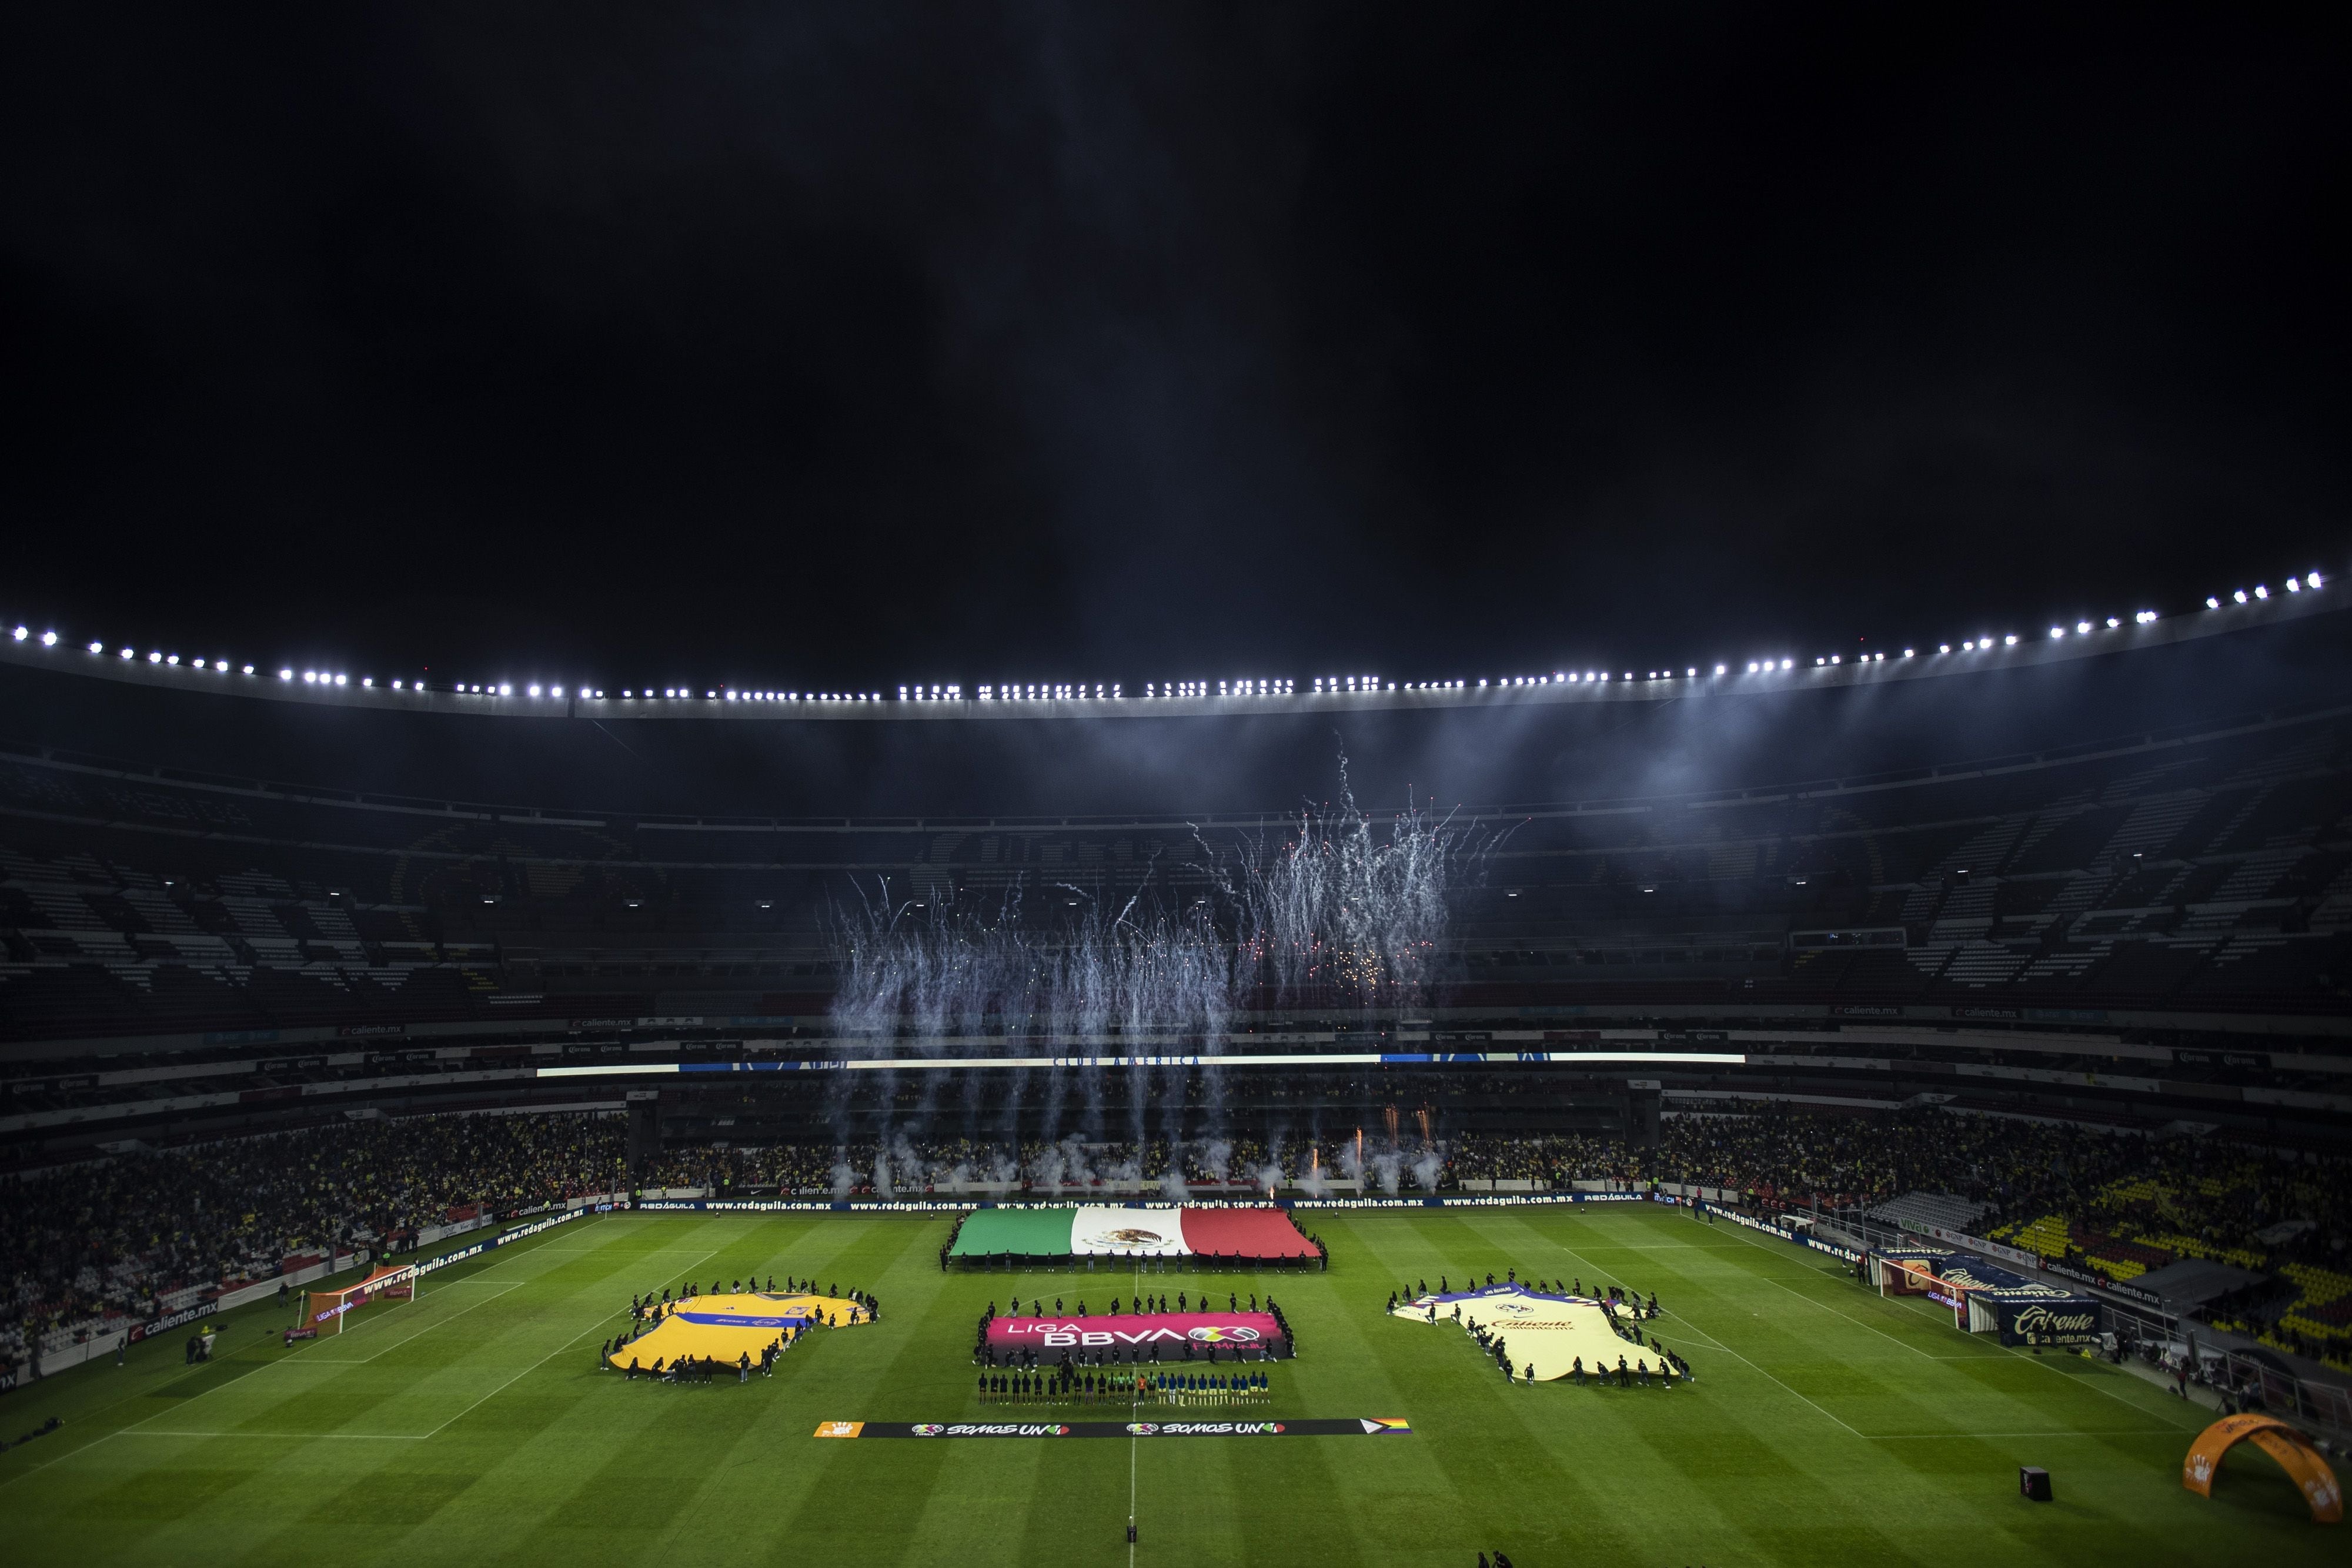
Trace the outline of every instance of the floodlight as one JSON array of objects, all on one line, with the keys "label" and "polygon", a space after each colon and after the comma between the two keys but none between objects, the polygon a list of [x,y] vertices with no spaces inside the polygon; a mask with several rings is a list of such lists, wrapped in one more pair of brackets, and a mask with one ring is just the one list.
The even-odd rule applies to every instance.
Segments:
[{"label": "floodlight", "polygon": [[[541,695],[541,688],[536,685],[531,685],[527,688],[528,695],[536,698]],[[733,694],[730,693],[730,700]]]},{"label": "floodlight", "polygon": [[2243,590],[2234,591],[2232,597],[2235,602],[2242,604],[2246,603],[2249,597]]},{"label": "floodlight", "polygon": [[2266,586],[2258,584],[2253,592],[2255,598],[2259,600],[2266,600],[2271,596]]},{"label": "floodlight", "polygon": [[162,663],[163,655],[159,651],[151,651],[148,656],[148,662],[152,664],[156,664]]},{"label": "floodlight", "polygon": [[[175,667],[179,663],[179,655],[173,653],[166,656],[165,663]],[[153,657],[151,653],[151,662]]]},{"label": "floodlight", "polygon": [[363,688],[372,688],[373,684],[372,677],[363,677],[362,684]]},{"label": "floodlight", "polygon": [[1907,647],[1903,652],[1903,657],[1907,658],[1913,657],[1915,653],[1915,650]]},{"label": "floodlight", "polygon": [[1784,658],[1780,664],[1780,668],[1785,671],[1793,668],[1793,658]]},{"label": "floodlight", "polygon": [[1721,675],[1727,673],[1727,666],[1721,664],[1717,664],[1715,669],[1716,675]]},{"label": "floodlight", "polygon": [[120,656],[124,660],[132,660],[135,656],[135,651],[129,647],[124,647],[120,652]]},{"label": "floodlight", "polygon": [[1747,673],[1750,674],[1754,674],[1758,672],[1758,664],[1752,660],[1747,666]]},{"label": "floodlight", "polygon": [[2314,590],[2320,589],[2323,585],[2321,575],[2316,570],[2306,575],[2305,581],[2307,587]]},{"label": "floodlight", "polygon": [[564,689],[559,685],[551,688],[551,694],[553,697],[560,699],[564,696]]},{"label": "floodlight", "polygon": [[2110,617],[2106,619],[2105,624],[2108,629],[2116,629],[2119,627],[2120,622],[2116,617]]},{"label": "floodlight", "polygon": [[2017,634],[2007,634],[2003,640],[2004,646],[2014,646],[2019,640]]},{"label": "floodlight", "polygon": [[102,653],[103,650],[102,643],[96,642],[92,642],[88,646],[88,652],[93,654]]},{"label": "floodlight", "polygon": [[14,628],[12,634],[13,639],[18,642],[26,641],[29,635],[28,628],[20,624]]},{"label": "floodlight", "polygon": [[215,670],[219,673],[226,673],[230,667],[226,660],[219,660],[215,662]]},{"label": "floodlight", "polygon": [[2286,591],[2290,592],[2298,592],[2302,590],[2299,579],[2292,576],[2285,580]]},{"label": "floodlight", "polygon": [[333,684],[339,686],[347,685],[348,678],[346,674],[339,674],[333,677]]},{"label": "floodlight", "polygon": [[278,673],[281,681],[290,681],[293,677],[293,672],[289,669],[282,669]]},{"label": "floodlight", "polygon": [[2054,626],[2050,629],[2049,635],[2052,640],[2061,639],[2066,634],[2063,628]]},{"label": "floodlight", "polygon": [[2220,601],[2218,598],[2210,595],[2205,601],[2209,609],[2216,610],[2220,609]]}]

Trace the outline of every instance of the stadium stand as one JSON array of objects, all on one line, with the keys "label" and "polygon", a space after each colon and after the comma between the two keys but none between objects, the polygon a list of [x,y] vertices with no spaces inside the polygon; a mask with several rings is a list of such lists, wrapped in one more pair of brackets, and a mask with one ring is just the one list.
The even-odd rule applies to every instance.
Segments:
[{"label": "stadium stand", "polygon": [[[2239,1271],[2196,1310],[2284,1352],[2342,1362],[2352,1341],[2343,1140],[2352,1086],[2352,716],[2307,691],[2172,691],[2116,675],[2103,690],[2000,687],[2034,722],[1984,719],[1967,683],[1924,683],[1859,727],[1822,707],[1748,727],[1778,737],[1712,768],[1672,770],[1590,729],[1595,774],[1647,787],[1570,799],[1549,762],[1488,770],[1496,805],[1454,811],[1467,855],[1427,995],[1378,1018],[1339,994],[1245,998],[1223,1045],[1272,1066],[1155,1069],[1150,1113],[1084,1131],[1067,1082],[1007,1073],[831,1086],[779,1069],[829,1057],[835,924],[866,889],[1055,917],[1064,896],[1126,894],[1146,877],[1178,900],[1207,888],[1206,857],[1285,831],[1284,812],[1091,800],[1055,814],[756,816],[740,809],[816,754],[724,751],[682,725],[672,753],[729,812],[692,812],[623,766],[611,737],[552,724],[512,732],[514,792],[479,804],[483,727],[425,734],[399,716],[278,714],[268,729],[184,694],[63,704],[0,670],[20,729],[0,738],[0,1171],[24,1183],[1,1226],[22,1354],[344,1247],[383,1252],[443,1226],[620,1189],[681,1195],[1519,1191],[1669,1182],[1744,1206],[1979,1235],[2117,1290],[2193,1262]],[[1329,768],[1328,729],[1244,773],[1277,809],[1303,768]],[[888,794],[845,769],[835,801]],[[303,728],[331,716],[346,755]]]}]

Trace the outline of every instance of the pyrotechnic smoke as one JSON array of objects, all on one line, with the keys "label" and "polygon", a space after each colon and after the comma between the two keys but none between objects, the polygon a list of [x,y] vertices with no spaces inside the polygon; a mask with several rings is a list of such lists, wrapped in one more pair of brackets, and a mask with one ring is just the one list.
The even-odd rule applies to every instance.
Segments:
[{"label": "pyrotechnic smoke", "polygon": [[[1048,1054],[1078,1058],[1076,1066],[1053,1069],[1040,1134],[1051,1145],[1060,1138],[1068,1075],[1075,1074],[1084,1101],[1083,1125],[1098,1137],[1105,1127],[1101,1055],[1218,1055],[1237,1009],[1250,1003],[1406,1009],[1424,1003],[1447,920],[1448,889],[1458,862],[1485,850],[1417,806],[1377,825],[1346,790],[1344,757],[1339,806],[1303,811],[1285,833],[1214,845],[1196,833],[1199,860],[1181,873],[1192,892],[1181,898],[1156,864],[1123,898],[1056,883],[1052,923],[1031,924],[1024,888],[1016,883],[993,910],[952,897],[892,898],[887,882],[863,891],[857,911],[836,910],[834,926],[838,980],[831,1022],[853,1051],[876,1051],[902,1039],[923,1054]],[[1163,1138],[1181,1138],[1189,1069],[1160,1068]],[[1127,1134],[1139,1146],[1144,1140],[1155,1070],[1128,1071]],[[1225,1131],[1223,1071],[1203,1061],[1199,1094],[1208,1135]],[[935,1108],[936,1074],[926,1073],[914,1128],[923,1135]],[[897,1073],[885,1070],[871,1085],[880,1104],[893,1103]],[[846,1102],[836,1089],[836,1128],[846,1137]],[[977,1103],[967,1085],[964,1119],[969,1135]]]},{"label": "pyrotechnic smoke", "polygon": [[1252,1172],[1255,1184],[1271,1191],[1278,1187],[1288,1179],[1282,1165],[1283,1137],[1279,1133],[1269,1139],[1267,1162]]}]

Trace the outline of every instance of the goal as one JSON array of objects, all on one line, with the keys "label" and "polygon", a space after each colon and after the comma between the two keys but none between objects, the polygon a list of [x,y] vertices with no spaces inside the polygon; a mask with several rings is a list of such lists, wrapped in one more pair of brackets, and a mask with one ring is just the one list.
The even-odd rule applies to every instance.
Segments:
[{"label": "goal", "polygon": [[1936,1275],[1926,1264],[1895,1258],[1874,1256],[1873,1264],[1880,1294],[1884,1297],[1908,1295],[1923,1296],[1952,1312],[1956,1327],[1966,1333],[1970,1328],[1967,1290]]},{"label": "goal", "polygon": [[394,1268],[378,1268],[353,1284],[339,1288],[306,1290],[301,1327],[314,1332],[340,1333],[350,1312],[374,1300],[413,1300],[418,1292],[422,1279],[414,1264]]}]

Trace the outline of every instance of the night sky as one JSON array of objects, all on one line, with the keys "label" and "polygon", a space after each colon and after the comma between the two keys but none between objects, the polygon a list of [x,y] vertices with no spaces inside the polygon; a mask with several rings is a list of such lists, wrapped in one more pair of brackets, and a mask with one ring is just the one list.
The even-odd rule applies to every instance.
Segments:
[{"label": "night sky", "polygon": [[347,668],[888,689],[900,682],[1463,676],[1937,639],[2189,602],[2267,575],[2349,565],[2346,39],[2301,28],[2327,8],[2155,13],[1664,6],[887,5],[311,7],[291,12],[20,7],[0,46],[0,309],[10,399],[0,444],[0,609],[82,635]]}]

